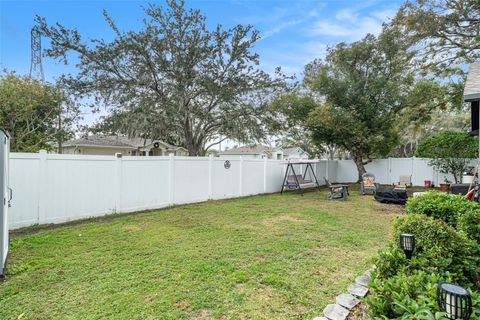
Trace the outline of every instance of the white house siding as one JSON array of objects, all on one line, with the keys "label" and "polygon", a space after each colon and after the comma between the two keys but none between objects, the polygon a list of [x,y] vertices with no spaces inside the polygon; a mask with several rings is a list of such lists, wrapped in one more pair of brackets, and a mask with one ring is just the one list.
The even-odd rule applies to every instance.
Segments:
[{"label": "white house siding", "polygon": [[121,153],[124,155],[130,155],[132,148],[109,147],[102,147],[84,146],[72,147],[74,146],[62,147],[63,154],[69,154],[92,155],[114,155],[117,153]]}]

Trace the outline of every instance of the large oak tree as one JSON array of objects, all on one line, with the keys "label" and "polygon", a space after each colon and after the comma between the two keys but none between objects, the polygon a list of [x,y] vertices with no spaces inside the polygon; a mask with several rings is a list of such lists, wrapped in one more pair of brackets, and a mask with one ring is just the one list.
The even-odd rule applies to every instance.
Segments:
[{"label": "large oak tree", "polygon": [[225,30],[219,25],[211,31],[206,27],[206,19],[199,11],[185,8],[184,2],[171,0],[163,7],[152,4],[144,9],[146,15],[141,30],[121,31],[106,11],[104,15],[115,35],[114,40],[94,39],[85,42],[77,30],[67,28],[60,24],[49,25],[43,17],[36,18],[43,35],[51,39],[51,47],[46,51],[48,56],[66,61],[71,51],[79,56],[78,74],[65,76],[62,81],[77,98],[95,97],[96,101],[110,107],[109,129],[118,133],[173,141],[186,146],[191,155],[203,155],[209,147],[208,142],[218,143],[222,137],[246,141],[263,139],[266,128],[263,124],[267,114],[264,101],[270,96],[272,88],[282,83],[282,77],[273,78],[258,68],[259,56],[252,50],[259,39],[259,33],[250,26],[239,25]]}]

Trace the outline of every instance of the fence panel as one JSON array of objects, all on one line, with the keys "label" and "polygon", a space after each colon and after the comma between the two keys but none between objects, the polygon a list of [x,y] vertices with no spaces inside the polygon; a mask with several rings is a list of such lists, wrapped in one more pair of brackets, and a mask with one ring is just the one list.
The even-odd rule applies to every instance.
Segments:
[{"label": "fence panel", "polygon": [[121,183],[119,205],[119,212],[125,212],[165,207],[171,203],[170,197],[169,170],[169,157],[124,157],[119,160],[121,167]]},{"label": "fence panel", "polygon": [[266,183],[266,193],[280,192],[284,178],[284,174],[286,166],[284,163],[274,160],[267,160]]},{"label": "fence panel", "polygon": [[39,154],[10,153],[10,185],[13,191],[12,207],[8,216],[10,229],[19,227],[32,225],[38,223],[38,206],[39,200],[38,198],[40,185],[39,180]]},{"label": "fence panel", "polygon": [[209,159],[204,157],[200,158],[188,157],[171,157],[174,162],[174,173],[172,178],[174,194],[173,199],[173,204],[178,204],[194,202],[205,201],[209,199]]},{"label": "fence panel", "polygon": [[[228,160],[219,158],[214,158],[213,163],[212,178],[211,176],[212,184],[212,199],[218,199],[227,198],[240,196],[240,186],[239,177],[241,173],[240,167],[241,161],[238,159],[235,160],[231,159]],[[226,168],[225,163],[227,160],[231,167]]]},{"label": "fence panel", "polygon": [[40,166],[45,163],[44,169],[40,168],[39,192],[39,223],[54,223],[68,221],[91,216],[108,214],[116,211],[115,192],[118,182],[115,178],[115,159],[110,157],[94,156],[83,156],[79,158],[75,156],[48,155],[44,161],[40,156]]},{"label": "fence panel", "polygon": [[252,195],[259,194],[264,192],[264,174],[265,160],[261,159],[260,160],[248,159],[243,160],[242,173],[242,195]]}]

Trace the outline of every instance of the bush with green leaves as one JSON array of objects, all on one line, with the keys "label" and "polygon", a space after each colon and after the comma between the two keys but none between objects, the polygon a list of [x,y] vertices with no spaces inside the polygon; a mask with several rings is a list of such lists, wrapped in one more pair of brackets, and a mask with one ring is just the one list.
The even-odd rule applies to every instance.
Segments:
[{"label": "bush with green leaves", "polygon": [[[469,289],[474,299],[474,310],[476,317],[480,317],[480,247],[471,234],[474,230],[469,223],[478,222],[477,210],[467,210],[458,216],[458,230],[444,221],[422,214],[410,214],[397,218],[394,224],[394,240],[385,249],[381,250],[374,261],[376,268],[372,274],[371,293],[367,300],[370,307],[370,315],[378,319],[441,319],[445,318],[438,308],[435,299],[438,282],[443,281],[457,283]],[[412,259],[408,260],[400,247],[399,240],[400,233],[410,233],[415,234],[416,244]],[[421,208],[428,207],[422,202]]]},{"label": "bush with green leaves", "polygon": [[[396,219],[394,226],[394,233],[395,241],[388,246],[385,250],[381,251],[375,261],[377,267],[376,272],[379,277],[386,278],[393,276],[399,272],[408,273],[418,269],[439,273],[444,273],[449,272],[454,277],[455,281],[463,283],[472,283],[479,281],[480,259],[478,256],[478,244],[467,237],[464,233],[458,232],[452,227],[442,221],[423,215],[412,214]],[[416,244],[414,253],[411,260],[407,260],[399,245],[399,237],[401,233],[410,233],[415,235]]]},{"label": "bush with green leaves", "polygon": [[[439,281],[454,282],[453,278],[447,273],[441,276],[437,273],[433,273],[420,270],[415,270],[410,274],[399,273],[387,279],[382,279],[372,276],[370,295],[365,299],[369,305],[369,314],[376,319],[446,319],[445,314],[439,308],[436,299],[437,286]],[[472,293],[472,298],[473,310],[472,319],[480,319],[480,293],[470,290]]]},{"label": "bush with green leaves", "polygon": [[463,232],[470,238],[476,241],[480,247],[480,211],[476,210],[477,211],[468,211],[464,213],[458,217],[457,225],[457,229]]},{"label": "bush with green leaves", "polygon": [[470,135],[466,132],[447,131],[429,136],[422,140],[420,142],[417,146],[416,155],[418,157],[430,158],[429,164],[441,172],[447,174],[452,174],[455,180],[455,184],[461,180],[462,174],[466,170],[470,163],[470,159],[476,158],[478,154],[477,148],[478,146],[478,139]]},{"label": "bush with green leaves", "polygon": [[426,192],[420,196],[408,199],[406,206],[406,210],[408,214],[424,214],[433,218],[442,220],[453,226],[456,226],[457,220],[460,216],[467,212],[474,211],[480,211],[480,205],[475,202],[467,200],[463,195],[454,195],[442,192]]},{"label": "bush with green leaves", "polygon": [[370,308],[370,315],[374,317],[393,319],[407,317],[405,318],[419,319],[423,316],[430,316],[429,319],[436,319],[440,317],[439,310],[435,299],[436,295],[437,285],[440,280],[439,274],[430,273],[420,270],[416,270],[411,274],[407,275],[402,273],[395,275],[384,280],[373,275],[371,283],[371,293],[366,300]]}]

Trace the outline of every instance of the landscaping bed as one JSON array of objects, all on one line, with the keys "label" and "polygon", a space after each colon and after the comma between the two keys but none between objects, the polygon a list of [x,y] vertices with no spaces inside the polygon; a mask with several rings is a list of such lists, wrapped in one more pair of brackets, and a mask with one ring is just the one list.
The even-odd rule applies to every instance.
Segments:
[{"label": "landscaping bed", "polygon": [[[437,289],[439,282],[445,282],[461,286],[469,292],[471,299],[471,311],[464,306],[464,312],[471,313],[471,319],[480,319],[480,206],[462,196],[438,192],[428,192],[419,197],[409,199],[406,206],[407,215],[398,218],[394,224],[394,239],[387,248],[383,249],[375,260],[376,269],[372,274],[370,285],[370,295],[366,300],[369,305],[369,315],[379,319],[446,319],[448,315],[439,307],[437,299]],[[415,236],[415,247],[409,260],[402,250],[399,239],[401,233]]]},{"label": "landscaping bed", "polygon": [[371,260],[390,238],[392,220],[401,212],[398,207],[377,203],[369,196],[360,196],[355,190],[347,201],[326,201],[327,190],[308,192],[303,196],[296,193],[266,195],[188,205],[137,215],[120,216],[116,219],[86,221],[82,224],[14,236],[11,240],[9,274],[6,281],[0,283],[0,319],[6,319],[164,319],[311,319],[318,314],[361,273],[371,265]]}]

